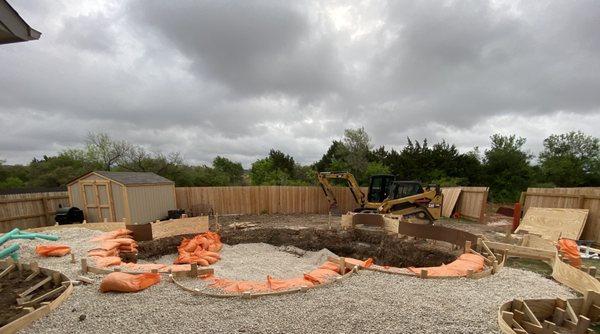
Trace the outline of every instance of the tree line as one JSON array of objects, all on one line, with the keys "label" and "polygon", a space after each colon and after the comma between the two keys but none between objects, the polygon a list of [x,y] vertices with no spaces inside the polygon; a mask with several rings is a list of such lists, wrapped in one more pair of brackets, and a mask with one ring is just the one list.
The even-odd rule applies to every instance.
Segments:
[{"label": "tree line", "polygon": [[172,180],[179,186],[281,185],[315,185],[317,171],[348,171],[354,174],[361,185],[368,185],[370,176],[378,174],[393,174],[404,180],[415,180],[447,186],[489,186],[492,200],[498,202],[513,202],[526,187],[567,187],[600,186],[600,139],[580,132],[552,135],[544,140],[544,147],[537,157],[525,150],[526,139],[512,135],[493,134],[490,138],[490,148],[482,152],[476,147],[468,152],[460,153],[455,145],[443,141],[430,145],[426,139],[421,142],[407,138],[407,143],[401,150],[389,149],[383,146],[374,149],[369,135],[363,128],[346,130],[342,139],[333,141],[320,160],[310,165],[302,165],[296,162],[293,157],[279,150],[271,149],[267,156],[254,162],[249,170],[244,170],[242,164],[218,155],[210,165],[192,165],[185,163],[179,153],[164,154],[160,152],[150,152],[141,146],[122,140],[116,140],[103,133],[88,135],[82,148],[65,150],[54,156],[45,156],[41,159],[34,158],[28,165],[7,165],[0,159],[0,189],[34,187],[38,188],[63,186],[71,180],[91,170],[154,172]]}]

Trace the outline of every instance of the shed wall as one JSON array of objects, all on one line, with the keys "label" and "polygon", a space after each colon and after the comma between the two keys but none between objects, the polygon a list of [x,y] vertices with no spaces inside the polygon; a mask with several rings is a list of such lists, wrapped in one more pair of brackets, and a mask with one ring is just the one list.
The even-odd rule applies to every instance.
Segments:
[{"label": "shed wall", "polygon": [[112,191],[113,203],[114,207],[113,208],[115,215],[115,221],[122,221],[122,219],[127,217],[125,210],[123,191],[124,187],[119,184],[111,181],[111,187]]},{"label": "shed wall", "polygon": [[80,191],[78,182],[76,182],[69,186],[68,187],[69,194],[70,198],[70,205],[78,208],[82,210],[84,210],[84,203],[83,198]]},{"label": "shed wall", "polygon": [[167,216],[168,210],[172,210],[176,209],[176,205],[174,189],[173,185],[168,184],[166,185],[154,185],[132,186],[127,186],[127,195],[129,202],[129,207],[131,215],[131,224],[141,224],[153,221],[157,219],[161,219]]}]

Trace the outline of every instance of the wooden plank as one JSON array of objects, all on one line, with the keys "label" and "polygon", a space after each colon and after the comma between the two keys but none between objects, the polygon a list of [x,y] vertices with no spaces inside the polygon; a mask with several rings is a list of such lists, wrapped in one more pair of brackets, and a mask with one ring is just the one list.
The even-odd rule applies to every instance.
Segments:
[{"label": "wooden plank", "polygon": [[20,298],[24,298],[26,296],[39,288],[45,284],[50,282],[53,279],[50,275],[39,282],[22,292],[17,294]]},{"label": "wooden plank", "polygon": [[443,199],[442,212],[442,217],[451,217],[461,192],[461,187],[453,187],[451,188],[442,188]]},{"label": "wooden plank", "polygon": [[539,235],[543,238],[554,241],[558,240],[561,237],[578,240],[582,233],[588,214],[589,210],[585,209],[546,208],[531,207],[527,212],[521,223],[515,232],[524,231]]},{"label": "wooden plank", "polygon": [[523,207],[525,212],[532,207],[561,208],[583,208],[589,210],[588,218],[580,238],[587,240],[593,240],[596,245],[600,245],[600,187],[591,188],[589,187],[583,187],[579,188],[530,188],[524,194]]}]

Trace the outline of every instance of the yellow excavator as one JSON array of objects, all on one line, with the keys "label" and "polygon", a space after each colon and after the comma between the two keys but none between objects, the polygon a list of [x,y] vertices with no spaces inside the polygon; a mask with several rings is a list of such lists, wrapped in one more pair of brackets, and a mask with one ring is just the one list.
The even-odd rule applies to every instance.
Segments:
[{"label": "yellow excavator", "polygon": [[394,175],[375,175],[371,177],[367,195],[361,190],[354,176],[347,172],[321,172],[316,174],[320,185],[330,204],[330,210],[336,210],[338,205],[330,180],[345,180],[358,206],[354,211],[360,213],[372,213],[402,215],[406,220],[431,224],[440,217],[443,198],[439,185],[428,185],[424,188],[419,181],[398,181]]}]

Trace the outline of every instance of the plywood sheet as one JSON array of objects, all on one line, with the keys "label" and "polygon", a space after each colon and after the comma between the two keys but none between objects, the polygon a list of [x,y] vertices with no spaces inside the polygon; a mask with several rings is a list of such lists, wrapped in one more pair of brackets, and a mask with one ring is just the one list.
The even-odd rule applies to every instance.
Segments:
[{"label": "plywood sheet", "polygon": [[152,223],[152,234],[154,239],[187,234],[196,234],[208,231],[209,229],[209,225],[208,216],[201,216],[197,217],[185,218],[163,221]]},{"label": "plywood sheet", "polygon": [[442,217],[451,217],[453,211],[455,207],[461,192],[461,188],[442,188],[443,199],[442,212]]},{"label": "plywood sheet", "polygon": [[589,210],[585,209],[546,208],[531,207],[527,211],[523,220],[515,232],[526,231],[530,233],[540,235],[542,238],[555,241],[562,237],[571,239],[578,240],[583,231]]}]

